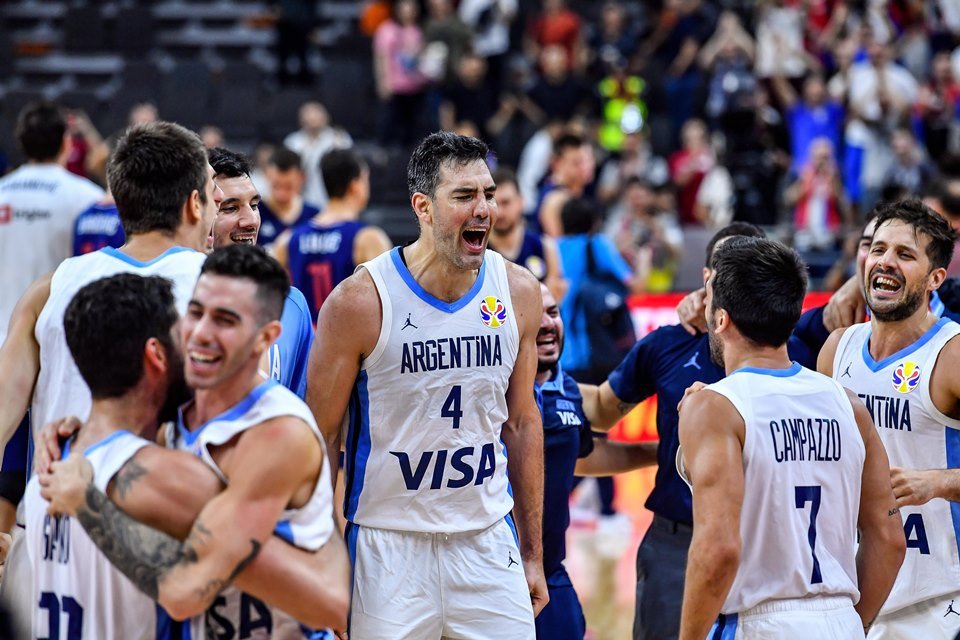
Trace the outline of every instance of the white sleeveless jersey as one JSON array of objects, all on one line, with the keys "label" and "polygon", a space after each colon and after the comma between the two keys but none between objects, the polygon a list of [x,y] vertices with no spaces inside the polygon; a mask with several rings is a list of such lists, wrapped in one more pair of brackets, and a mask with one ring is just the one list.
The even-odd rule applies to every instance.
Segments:
[{"label": "white sleeveless jersey", "polygon": [[[912,345],[879,362],[874,361],[869,352],[869,342],[872,329],[870,323],[854,325],[845,331],[839,342],[833,364],[833,377],[859,396],[869,410],[888,455],[891,466],[915,469],[960,468],[960,422],[943,415],[934,405],[930,397],[929,380],[942,347],[960,332],[960,325],[943,317]],[[922,506],[901,507],[907,546],[906,556],[891,592],[881,611],[886,614],[910,605],[960,589],[960,535],[960,505],[940,499],[935,499]],[[945,363],[940,366],[955,367],[956,363]]]},{"label": "white sleeveless jersey", "polygon": [[[34,576],[32,620],[32,638],[101,640],[107,638],[154,639],[164,635],[158,624],[157,604],[142,592],[101,553],[78,521],[67,516],[51,517],[47,513],[48,502],[41,497],[38,477],[30,479],[25,495],[27,555]],[[118,431],[83,451],[94,470],[94,483],[104,493],[111,479],[132,456],[151,443],[126,431]]]},{"label": "white sleeveless jersey", "polygon": [[728,398],[746,422],[743,455],[745,487],[740,523],[742,546],[739,568],[721,612],[728,614],[741,612],[771,600],[803,598],[813,596],[849,596],[853,605],[859,598],[856,573],[856,538],[865,450],[848,397],[834,380],[793,363],[792,368],[779,370],[743,368],[707,388]]},{"label": "white sleeveless jersey", "polygon": [[40,371],[34,393],[31,416],[35,432],[52,420],[72,415],[86,421],[91,405],[91,395],[74,362],[66,342],[63,322],[66,309],[78,290],[91,282],[120,273],[133,273],[144,276],[162,276],[172,281],[178,312],[183,315],[193,292],[205,254],[181,247],[175,247],[146,263],[135,260],[116,249],[110,248],[66,260],[56,270],[51,281],[49,297],[36,322],[35,335],[40,348]]},{"label": "white sleeveless jersey", "polygon": [[402,260],[398,248],[362,265],[371,275],[383,306],[381,328],[375,350],[364,360],[351,397],[345,461],[346,493],[345,518],[359,525],[388,529],[442,533],[485,529],[510,512],[513,502],[507,477],[506,454],[500,427],[508,419],[506,392],[519,348],[519,336],[503,257],[488,249],[474,286],[460,299],[450,304],[436,299],[417,283]]},{"label": "white sleeveless jersey", "polygon": [[[299,548],[315,551],[328,541],[333,531],[333,494],[325,445],[311,411],[303,401],[273,379],[262,382],[238,404],[192,431],[186,429],[181,415],[177,425],[168,422],[165,435],[167,444],[200,457],[225,483],[229,482],[211,455],[209,448],[227,443],[243,431],[276,417],[291,416],[304,421],[319,440],[324,458],[322,469],[311,497],[303,507],[285,510],[278,521],[274,534]],[[238,638],[269,638],[277,619],[277,612],[258,600],[231,587],[221,593],[206,614],[205,625],[202,616],[190,622],[193,638],[204,637],[199,633],[205,626],[212,631],[206,635],[227,640]]]}]

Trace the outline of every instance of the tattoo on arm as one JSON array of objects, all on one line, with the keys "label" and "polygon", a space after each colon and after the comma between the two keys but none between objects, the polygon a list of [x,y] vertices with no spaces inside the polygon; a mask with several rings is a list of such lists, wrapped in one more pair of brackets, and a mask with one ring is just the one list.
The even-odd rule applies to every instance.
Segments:
[{"label": "tattoo on arm", "polygon": [[[87,487],[85,504],[78,509],[77,518],[97,547],[107,556],[111,563],[127,576],[141,591],[153,599],[158,599],[160,582],[168,572],[177,566],[190,564],[198,562],[197,546],[207,543],[213,535],[198,518],[189,537],[183,542],[136,521],[122,511],[92,484]],[[251,552],[239,562],[227,578],[214,578],[194,592],[205,602],[209,602],[236,578],[253,560],[260,551],[261,543],[255,539],[251,539]]]},{"label": "tattoo on arm", "polygon": [[889,510],[888,513],[888,517],[891,517],[895,515],[899,514],[900,511],[898,507]]},{"label": "tattoo on arm", "polygon": [[114,479],[114,487],[120,499],[125,499],[134,482],[146,475],[147,471],[143,466],[134,459],[130,459],[120,470],[116,475]]}]

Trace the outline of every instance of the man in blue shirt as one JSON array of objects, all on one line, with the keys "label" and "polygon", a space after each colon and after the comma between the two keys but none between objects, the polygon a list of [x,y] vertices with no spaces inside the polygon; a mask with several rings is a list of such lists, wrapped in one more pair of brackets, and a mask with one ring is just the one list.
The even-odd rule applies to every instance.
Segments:
[{"label": "man in blue shirt", "polygon": [[96,251],[107,246],[115,248],[121,247],[125,241],[125,234],[119,216],[118,210],[115,203],[109,195],[105,199],[93,204],[87,209],[79,214],[74,223],[73,244],[73,251],[72,255],[77,256]]},{"label": "man in blue shirt", "polygon": [[[250,163],[244,156],[223,148],[216,148],[209,151],[210,163],[214,170],[216,184],[225,192],[213,228],[213,248],[218,248],[235,244],[256,245],[260,224],[259,204],[260,196],[250,178]],[[265,369],[270,376],[303,398],[306,390],[306,364],[313,337],[313,327],[307,303],[302,293],[291,286],[281,317],[282,332],[276,343],[269,350]]]},{"label": "man in blue shirt", "polygon": [[[610,428],[640,402],[653,395],[658,396],[657,425],[659,440],[655,485],[645,505],[654,515],[653,521],[638,551],[637,564],[637,588],[634,639],[641,640],[677,638],[687,553],[692,533],[692,504],[690,490],[677,473],[675,461],[679,442],[677,434],[678,417],[677,406],[687,388],[696,382],[713,383],[724,377],[724,371],[710,360],[707,333],[692,335],[679,324],[659,328],[639,341],[621,363],[600,386],[581,385],[584,413],[594,429],[605,430]],[[751,224],[734,223],[717,232],[708,245],[705,278],[710,274],[710,260],[714,247],[725,238],[744,235],[762,238],[763,232]],[[788,345],[792,359],[814,369],[816,354],[795,332]],[[804,317],[797,331],[806,330]]]},{"label": "man in blue shirt", "polygon": [[811,75],[804,81],[802,91],[802,101],[797,95],[793,88],[785,78],[775,77],[772,85],[784,109],[791,140],[791,171],[795,176],[799,176],[809,156],[810,143],[817,138],[828,138],[832,143],[834,149],[842,149],[842,141],[845,113],[842,105],[829,98],[823,78],[818,75]]},{"label": "man in blue shirt", "polygon": [[564,371],[559,361],[564,344],[564,325],[555,298],[545,285],[541,284],[543,311],[537,340],[538,362],[535,390],[543,419],[544,439],[543,563],[550,599],[535,621],[537,637],[546,640],[582,640],[585,632],[585,622],[581,606],[563,563],[566,553],[565,536],[569,523],[569,495],[572,488],[574,475],[609,475],[655,464],[657,445],[653,443],[615,443],[602,438],[594,438],[582,406],[582,400],[576,380]]}]

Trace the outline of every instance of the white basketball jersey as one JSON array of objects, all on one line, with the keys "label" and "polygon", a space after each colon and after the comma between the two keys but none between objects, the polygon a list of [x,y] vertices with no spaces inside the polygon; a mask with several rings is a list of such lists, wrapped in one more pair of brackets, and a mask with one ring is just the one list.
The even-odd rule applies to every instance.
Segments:
[{"label": "white basketball jersey", "polygon": [[[943,415],[934,405],[930,397],[929,380],[942,347],[960,332],[960,325],[943,317],[915,343],[879,362],[874,361],[869,352],[869,342],[872,331],[871,323],[854,325],[845,331],[839,342],[833,364],[833,377],[859,396],[871,414],[892,466],[914,469],[960,468],[960,422]],[[891,592],[881,611],[886,614],[918,602],[956,591],[960,588],[960,555],[958,551],[960,524],[960,505],[937,498],[919,507],[901,507],[907,546],[906,556]],[[954,367],[958,364],[944,362],[939,366]]]},{"label": "white basketball jersey", "polygon": [[[142,592],[101,553],[78,521],[67,516],[49,516],[46,511],[49,503],[40,496],[39,478],[35,477],[29,481],[25,495],[27,555],[34,576],[32,620],[32,633],[34,638],[99,640],[108,638],[153,639],[161,635],[157,626],[157,604]],[[105,492],[111,479],[136,452],[152,443],[125,431],[117,431],[82,452],[93,466],[95,487]]]},{"label": "white basketball jersey", "polygon": [[71,254],[72,231],[75,217],[105,195],[103,190],[89,180],[72,174],[60,165],[53,163],[25,164],[0,180],[0,344],[6,336],[9,319],[18,300],[34,280],[52,271]]},{"label": "white basketball jersey", "polygon": [[741,612],[771,600],[848,595],[853,605],[859,598],[856,569],[856,538],[865,450],[848,397],[836,381],[793,363],[792,368],[779,370],[743,368],[707,388],[728,398],[746,422],[743,455],[745,488],[740,520],[741,556],[737,574],[721,612],[728,614]]},{"label": "white basketball jersey", "polygon": [[474,286],[459,300],[449,303],[437,299],[420,287],[403,262],[398,248],[362,265],[372,276],[382,304],[382,324],[376,347],[362,363],[351,399],[345,461],[347,519],[362,526],[422,532],[455,532],[485,529],[510,512],[513,502],[507,477],[506,454],[500,427],[508,419],[506,392],[519,348],[519,336],[503,257],[492,251],[487,251]]},{"label": "white basketball jersey", "polygon": [[33,398],[31,417],[35,432],[52,420],[72,415],[86,421],[91,405],[91,395],[74,362],[66,342],[63,322],[66,309],[77,291],[91,282],[120,273],[133,273],[144,276],[162,276],[172,281],[178,312],[183,315],[194,289],[205,254],[181,247],[176,247],[168,250],[155,259],[144,263],[131,258],[117,249],[109,248],[66,260],[56,269],[51,282],[49,297],[36,322],[35,335],[40,348],[40,371]]},{"label": "white basketball jersey", "polygon": [[[304,507],[284,510],[277,524],[275,535],[300,548],[314,552],[329,540],[334,528],[332,487],[324,442],[309,407],[291,391],[271,379],[261,383],[245,398],[232,408],[195,429],[188,431],[183,422],[182,411],[177,425],[167,424],[166,441],[169,445],[200,457],[225,483],[229,482],[211,455],[209,448],[227,443],[243,431],[275,418],[283,416],[292,416],[305,422],[320,442],[324,462],[313,493]],[[214,636],[228,640],[235,638],[268,638],[277,618],[277,610],[272,610],[259,600],[230,587],[221,593],[207,612],[206,626],[196,619],[191,621],[194,637],[200,637],[196,631],[205,627],[215,629]]]}]

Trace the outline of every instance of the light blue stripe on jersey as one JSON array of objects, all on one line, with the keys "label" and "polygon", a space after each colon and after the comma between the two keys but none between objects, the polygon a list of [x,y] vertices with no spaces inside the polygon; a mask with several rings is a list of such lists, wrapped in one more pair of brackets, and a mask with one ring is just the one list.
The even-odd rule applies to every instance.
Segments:
[{"label": "light blue stripe on jersey", "polygon": [[181,409],[178,419],[178,430],[188,445],[193,445],[204,429],[209,425],[218,422],[228,422],[233,421],[246,414],[257,401],[270,389],[280,383],[272,379],[268,379],[255,387],[245,398],[228,410],[208,421],[192,432],[185,428]]},{"label": "light blue stripe on jersey", "polygon": [[871,371],[877,372],[888,366],[898,360],[904,358],[919,349],[935,336],[943,326],[945,326],[953,321],[948,318],[941,318],[932,327],[915,342],[879,362],[874,360],[869,351],[870,338],[872,334],[872,329],[868,334],[863,343],[862,350],[862,354],[864,362]]},{"label": "light blue stripe on jersey", "polygon": [[735,640],[738,620],[738,614],[721,614],[718,619],[714,624],[708,636],[708,640]]},{"label": "light blue stripe on jersey", "polygon": [[[89,456],[90,453],[103,446],[124,435],[132,435],[131,433],[125,430],[119,430],[91,445],[86,448],[83,453],[84,456]],[[72,437],[65,443],[63,451],[62,458],[64,461],[69,457],[71,445],[74,438]]]},{"label": "light blue stripe on jersey", "polygon": [[420,285],[412,275],[403,261],[400,254],[401,248],[397,247],[391,251],[390,256],[393,263],[402,279],[409,289],[423,301],[441,311],[452,314],[461,309],[471,302],[480,291],[484,282],[486,267],[486,259],[482,262],[479,272],[474,284],[468,292],[458,300],[449,303],[438,299],[424,289]]},{"label": "light blue stripe on jersey", "polygon": [[796,362],[792,362],[791,367],[784,369],[776,369],[749,367],[743,367],[732,372],[730,375],[743,372],[776,377],[790,377],[798,374],[801,370],[801,365]]},{"label": "light blue stripe on jersey", "polygon": [[359,498],[363,488],[366,466],[371,450],[371,443],[369,419],[369,396],[367,387],[368,377],[366,371],[361,371],[355,384],[352,402],[352,409],[350,419],[350,431],[346,457],[349,473],[349,482],[345,516],[348,520],[352,520],[358,508]]},{"label": "light blue stripe on jersey", "polygon": [[513,519],[511,514],[507,514],[505,517],[506,522],[510,528],[513,535],[515,541],[519,550],[519,540],[517,530]]},{"label": "light blue stripe on jersey", "polygon": [[192,637],[190,620],[178,621],[173,620],[163,607],[158,604],[156,606],[156,640],[193,640]]},{"label": "light blue stripe on jersey", "polygon": [[[949,427],[945,427],[945,438],[946,458],[947,468],[954,469],[960,468],[960,431]],[[960,503],[951,501],[949,502],[954,530],[958,548],[958,552],[960,552]]]},{"label": "light blue stripe on jersey", "polygon": [[186,251],[194,251],[185,247],[175,246],[165,251],[154,259],[146,262],[142,262],[112,247],[105,247],[99,250],[109,255],[135,267],[142,268],[149,266],[158,262],[171,255]]},{"label": "light blue stripe on jersey", "polygon": [[289,520],[281,520],[283,521],[278,521],[274,531],[274,534],[280,537],[290,544],[295,545],[295,542],[291,524]]}]

